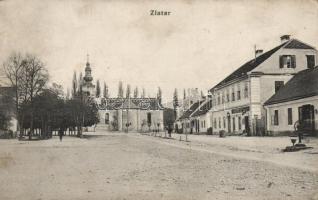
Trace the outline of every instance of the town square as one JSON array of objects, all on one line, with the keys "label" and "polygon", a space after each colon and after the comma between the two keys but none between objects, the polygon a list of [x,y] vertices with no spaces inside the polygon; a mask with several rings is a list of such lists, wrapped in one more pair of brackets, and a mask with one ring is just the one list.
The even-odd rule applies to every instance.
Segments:
[{"label": "town square", "polygon": [[314,1],[253,1],[249,0],[231,1],[102,1],[60,0],[46,1],[32,0],[27,3],[20,0],[2,0],[0,7],[0,199],[46,200],[61,199],[112,199],[117,200],[162,199],[175,200],[192,199],[297,200],[301,199],[318,200],[318,31],[318,3]]}]

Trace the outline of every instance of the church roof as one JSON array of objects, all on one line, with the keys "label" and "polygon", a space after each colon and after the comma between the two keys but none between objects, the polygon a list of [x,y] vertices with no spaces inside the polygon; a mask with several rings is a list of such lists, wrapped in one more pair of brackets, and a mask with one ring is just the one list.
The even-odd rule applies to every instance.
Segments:
[{"label": "church roof", "polygon": [[298,73],[291,79],[275,94],[269,99],[265,102],[265,105],[269,105],[286,102],[300,99],[314,96],[318,96],[318,66],[315,67],[315,68],[303,70]]},{"label": "church roof", "polygon": [[149,110],[162,110],[164,109],[157,98],[103,98],[102,97],[101,102],[99,105],[100,109],[109,110],[132,109]]}]

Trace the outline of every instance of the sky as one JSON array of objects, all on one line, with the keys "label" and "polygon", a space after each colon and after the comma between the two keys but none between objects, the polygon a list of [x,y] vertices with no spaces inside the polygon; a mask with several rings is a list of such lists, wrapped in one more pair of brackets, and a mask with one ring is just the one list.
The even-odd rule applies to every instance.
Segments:
[{"label": "sky", "polygon": [[[258,48],[266,51],[280,44],[279,36],[287,34],[313,46],[318,47],[318,1],[310,0],[257,0],[230,0],[226,1],[214,0],[206,0],[196,1],[188,0],[152,1],[140,0],[132,1],[116,0],[32,0],[26,1],[18,0],[0,0],[0,64],[13,52],[31,53],[43,60],[50,74],[50,82],[55,82],[63,85],[64,89],[71,88],[71,83],[74,71],[78,73],[84,71],[87,54],[91,63],[94,82],[98,79],[103,83],[105,81],[109,87],[111,96],[116,96],[120,80],[132,87],[146,88],[147,95],[152,96],[156,94],[158,86],[162,88],[164,100],[172,100],[174,88],[178,89],[180,97],[184,88],[198,88],[204,92],[211,88],[241,65],[254,57],[254,44]],[[150,10],[167,11],[172,13],[168,16],[150,16]],[[4,73],[0,71],[0,79]]]}]

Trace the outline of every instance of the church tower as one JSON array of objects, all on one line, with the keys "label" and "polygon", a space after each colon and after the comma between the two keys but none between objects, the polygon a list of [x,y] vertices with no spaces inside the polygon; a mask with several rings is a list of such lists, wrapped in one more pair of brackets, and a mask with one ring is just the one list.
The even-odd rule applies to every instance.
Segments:
[{"label": "church tower", "polygon": [[95,92],[95,86],[92,82],[93,78],[91,74],[91,70],[92,71],[90,66],[89,59],[89,55],[87,55],[87,60],[85,70],[85,76],[83,78],[83,82],[82,89],[84,93],[85,94],[89,96],[95,96],[94,90]]}]

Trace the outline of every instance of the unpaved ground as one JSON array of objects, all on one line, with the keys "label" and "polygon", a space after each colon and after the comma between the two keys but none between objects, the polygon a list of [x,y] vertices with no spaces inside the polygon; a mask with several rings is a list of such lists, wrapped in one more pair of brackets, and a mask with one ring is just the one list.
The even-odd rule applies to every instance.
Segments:
[{"label": "unpaved ground", "polygon": [[57,138],[45,141],[22,142],[14,140],[0,140],[0,199],[21,199],[25,200],[54,199],[58,200],[63,199],[139,199],[196,199],[249,199],[253,200],[262,199],[312,199],[318,189],[318,175],[316,171],[294,167],[290,167],[270,162],[264,162],[260,160],[242,158],[241,156],[219,154],[209,150],[211,146],[201,148],[201,143],[193,141],[189,143],[144,136],[137,134],[105,133],[105,136],[90,136],[84,139],[65,137],[63,142],[59,142]]}]

